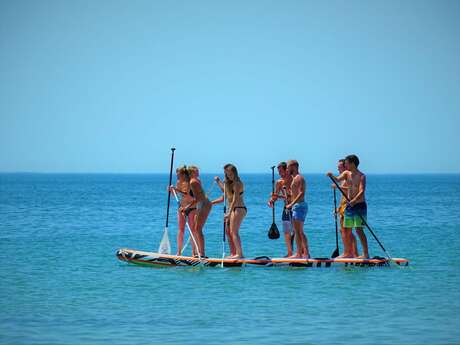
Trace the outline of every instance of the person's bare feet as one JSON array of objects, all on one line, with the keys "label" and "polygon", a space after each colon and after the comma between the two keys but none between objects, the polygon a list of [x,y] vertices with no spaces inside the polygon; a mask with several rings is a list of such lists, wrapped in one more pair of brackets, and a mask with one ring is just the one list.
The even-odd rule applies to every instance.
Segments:
[{"label": "person's bare feet", "polygon": [[236,255],[232,255],[227,258],[231,259],[240,259],[244,257],[242,255],[234,254]]},{"label": "person's bare feet", "polygon": [[296,255],[292,255],[287,258],[294,259],[300,259],[303,257],[299,254],[294,254]]},{"label": "person's bare feet", "polygon": [[343,253],[345,254],[340,255],[337,257],[335,258],[337,259],[341,259],[354,258],[354,256],[352,255],[347,254]]},{"label": "person's bare feet", "polygon": [[302,256],[302,258],[306,259],[310,259],[311,257],[310,258],[310,254],[308,251],[306,254],[305,252]]},{"label": "person's bare feet", "polygon": [[369,256],[362,255],[360,256],[356,257],[359,259],[369,259]]}]

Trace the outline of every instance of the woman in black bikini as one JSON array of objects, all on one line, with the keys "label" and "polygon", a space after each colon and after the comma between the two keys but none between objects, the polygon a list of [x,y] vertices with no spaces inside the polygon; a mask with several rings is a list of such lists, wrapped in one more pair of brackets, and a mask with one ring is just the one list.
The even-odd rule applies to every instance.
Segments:
[{"label": "woman in black bikini", "polygon": [[194,166],[188,166],[186,178],[189,183],[189,194],[192,198],[192,201],[186,206],[180,208],[184,213],[186,209],[196,208],[195,222],[192,231],[198,247],[193,253],[194,257],[197,253],[198,256],[205,257],[205,242],[203,234],[203,229],[206,221],[211,210],[212,205],[204,192],[199,176],[199,169]]},{"label": "woman in black bikini", "polygon": [[[237,169],[234,165],[230,164],[224,165],[225,179],[224,184],[217,176],[215,179],[222,191],[225,191],[229,206],[225,216],[226,230],[229,240],[230,254],[229,258],[235,259],[244,257],[242,249],[241,240],[239,234],[239,230],[242,222],[247,213],[247,209],[243,201],[244,186],[239,177]],[[214,200],[213,203],[218,203],[223,201],[223,196],[221,198]]]},{"label": "woman in black bikini", "polygon": [[[190,188],[189,183],[187,179],[187,175],[188,175],[186,166],[182,167],[177,169],[176,170],[177,179],[176,186],[171,186],[171,192],[173,188],[177,193],[182,195],[179,206],[180,206],[177,213],[178,221],[177,248],[177,255],[181,256],[183,245],[184,235],[186,222],[188,222],[191,230],[194,231],[195,225],[196,207],[186,208],[187,205],[191,204],[194,198],[189,194]],[[194,246],[192,246],[192,255],[196,254]],[[185,208],[181,213],[181,208],[184,208]]]}]

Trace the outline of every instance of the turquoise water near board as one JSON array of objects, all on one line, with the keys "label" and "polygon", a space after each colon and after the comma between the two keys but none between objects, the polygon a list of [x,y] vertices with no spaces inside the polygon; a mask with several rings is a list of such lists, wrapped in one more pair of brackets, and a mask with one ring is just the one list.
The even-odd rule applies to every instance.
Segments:
[{"label": "turquoise water near board", "polygon": [[[407,268],[373,268],[369,269],[319,268],[310,269],[280,268],[178,268],[159,269],[133,266],[116,260],[115,251],[123,247],[156,252],[164,228],[167,175],[53,174],[0,174],[0,250],[2,257],[0,268],[0,344],[11,344],[345,344],[458,344],[460,337],[459,319],[460,175],[369,175],[367,195],[369,207],[369,223],[392,256],[409,258],[412,264]],[[269,240],[266,235],[271,222],[271,210],[265,205],[271,190],[271,175],[243,175],[248,215],[242,226],[241,235],[246,256],[281,256],[285,253],[283,240]],[[305,228],[313,257],[328,257],[335,248],[333,202],[329,179],[322,175],[307,175],[309,212]],[[222,205],[214,208],[205,230],[208,255],[221,257],[222,246]],[[170,237],[174,245],[176,205],[171,203]],[[371,255],[383,254],[368,232]],[[209,188],[213,175],[203,175],[204,184]],[[220,196],[215,186],[210,193],[214,198]]]}]

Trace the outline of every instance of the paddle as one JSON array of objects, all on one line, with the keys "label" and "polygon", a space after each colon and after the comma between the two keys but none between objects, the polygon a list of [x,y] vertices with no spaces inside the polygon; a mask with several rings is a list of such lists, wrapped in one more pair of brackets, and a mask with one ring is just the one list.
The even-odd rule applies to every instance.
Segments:
[{"label": "paddle", "polygon": [[171,148],[172,153],[171,156],[170,171],[169,178],[168,191],[167,208],[166,219],[166,223],[162,239],[161,240],[158,251],[161,254],[170,254],[171,252],[171,247],[168,234],[169,214],[170,202],[171,194],[170,187],[172,183],[172,174],[173,168],[174,154],[175,148]]},{"label": "paddle", "polygon": [[[268,232],[268,235],[269,239],[277,239],[281,236],[280,235],[279,231],[275,222],[275,203],[273,203],[272,212],[272,224]],[[272,171],[272,195],[273,195],[275,191],[275,187],[274,172],[275,166],[273,166],[271,167]]]},{"label": "paddle", "polygon": [[336,243],[336,248],[331,255],[331,258],[335,258],[340,255],[339,254],[338,235],[337,213],[337,205],[336,190],[335,187],[333,191],[334,197],[334,213],[335,225]]},{"label": "paddle", "polygon": [[[392,258],[388,252],[386,250],[375,234],[362,215],[358,212],[359,217],[360,215],[361,220],[370,232],[379,245],[386,255],[388,259],[392,260]],[[347,201],[349,204],[350,200],[346,194],[343,190],[339,185],[335,179],[331,176],[329,176],[329,177],[340,191]]]}]

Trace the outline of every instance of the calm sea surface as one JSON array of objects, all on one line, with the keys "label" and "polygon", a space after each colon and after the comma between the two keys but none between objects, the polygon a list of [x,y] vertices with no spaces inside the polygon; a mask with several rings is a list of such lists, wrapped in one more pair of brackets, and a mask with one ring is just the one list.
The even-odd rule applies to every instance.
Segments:
[{"label": "calm sea surface", "polygon": [[[460,344],[460,264],[458,258],[460,247],[460,175],[368,175],[369,222],[388,251],[395,257],[405,257],[411,260],[410,268],[334,269],[242,268],[180,268],[158,269],[133,266],[118,261],[114,254],[120,247],[156,251],[164,228],[167,175],[0,174],[0,252],[2,256],[0,267],[0,344],[311,344]],[[266,235],[271,222],[271,210],[265,205],[271,190],[271,175],[242,175],[249,214],[242,225],[241,234],[246,257],[285,255],[283,240],[269,240]],[[309,211],[306,228],[312,255],[318,257],[330,256],[335,246],[333,203],[329,180],[323,175],[307,175]],[[221,256],[222,205],[218,205],[213,210],[206,227],[207,256]],[[170,237],[175,248],[176,204],[171,203]],[[371,255],[384,255],[373,238],[368,234]],[[211,185],[212,175],[201,177],[208,189]],[[215,186],[210,193],[212,197],[219,197]]]}]

